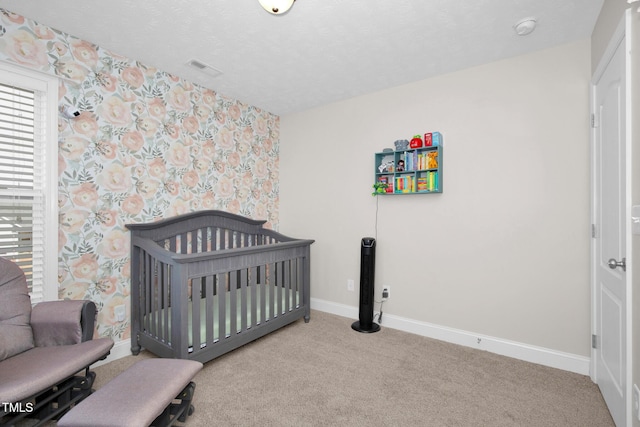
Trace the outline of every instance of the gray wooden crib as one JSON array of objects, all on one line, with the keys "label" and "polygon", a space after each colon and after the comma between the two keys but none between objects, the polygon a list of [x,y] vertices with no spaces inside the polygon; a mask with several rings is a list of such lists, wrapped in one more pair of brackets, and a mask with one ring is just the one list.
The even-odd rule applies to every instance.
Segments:
[{"label": "gray wooden crib", "polygon": [[294,239],[263,227],[264,222],[221,211],[207,210],[187,214],[151,223],[126,225],[131,231],[131,331],[132,353],[137,355],[142,347],[161,357],[188,359],[206,362],[301,318],[308,322],[310,317],[310,246],[314,240]]}]

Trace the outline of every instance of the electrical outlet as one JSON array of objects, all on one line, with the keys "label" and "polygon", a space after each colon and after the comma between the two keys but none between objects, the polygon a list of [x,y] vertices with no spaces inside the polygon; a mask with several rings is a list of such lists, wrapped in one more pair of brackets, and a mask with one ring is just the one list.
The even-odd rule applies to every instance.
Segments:
[{"label": "electrical outlet", "polygon": [[390,286],[388,285],[384,285],[386,286],[383,286],[382,294],[382,298],[384,299],[388,299],[390,296]]},{"label": "electrical outlet", "polygon": [[126,312],[125,305],[119,305],[114,307],[114,313],[117,321],[120,322],[124,321],[126,316]]},{"label": "electrical outlet", "polygon": [[636,416],[639,421],[640,419],[640,389],[639,389],[637,384],[633,384],[633,409]]},{"label": "electrical outlet", "polygon": [[348,279],[347,282],[347,290],[350,291],[354,291],[354,280],[352,279]]}]

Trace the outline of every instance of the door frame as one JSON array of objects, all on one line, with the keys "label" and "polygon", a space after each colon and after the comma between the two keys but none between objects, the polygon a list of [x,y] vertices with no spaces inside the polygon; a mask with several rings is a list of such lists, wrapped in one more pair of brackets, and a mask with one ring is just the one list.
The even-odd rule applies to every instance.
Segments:
[{"label": "door frame", "polygon": [[[631,128],[632,124],[631,97],[631,42],[630,38],[631,10],[627,9],[618,24],[592,77],[590,90],[591,94],[590,110],[592,119],[596,111],[595,100],[595,87],[607,67],[620,43],[624,42],[626,91],[625,96],[625,164],[625,212],[624,219],[626,227],[625,247],[627,263],[625,290],[626,294],[626,364],[625,368],[626,378],[625,394],[626,398],[625,406],[627,426],[631,427],[633,422],[633,411],[632,394],[633,380],[632,369],[633,363],[632,352],[633,348],[632,333],[632,285],[633,281],[632,248],[632,220],[631,215],[632,195],[632,137]],[[595,239],[591,238],[590,264],[591,274],[591,330],[593,335],[598,335],[597,302],[596,266],[597,264]],[[596,223],[597,204],[595,186],[596,150],[595,143],[597,130],[592,124],[591,133],[591,222],[593,231]],[[598,349],[591,347],[590,376],[593,382],[597,382],[596,369],[597,353]],[[596,236],[599,230],[595,230]]]}]

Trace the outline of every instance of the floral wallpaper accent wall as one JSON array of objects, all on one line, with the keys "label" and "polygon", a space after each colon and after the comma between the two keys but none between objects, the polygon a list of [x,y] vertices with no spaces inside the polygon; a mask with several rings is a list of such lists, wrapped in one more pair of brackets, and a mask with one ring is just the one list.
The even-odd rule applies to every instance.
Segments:
[{"label": "floral wallpaper accent wall", "polygon": [[72,120],[59,115],[59,239],[59,297],[67,299],[91,299],[99,306],[96,335],[122,340],[129,338],[129,315],[124,323],[116,320],[113,309],[123,303],[130,310],[130,284],[129,233],[124,224],[148,222],[196,210],[219,209],[267,221],[267,226],[278,228],[279,118],[272,114],[223,96],[215,92],[55,30],[0,8],[0,58],[43,72],[62,77],[59,92],[60,103],[75,106],[82,114]]}]

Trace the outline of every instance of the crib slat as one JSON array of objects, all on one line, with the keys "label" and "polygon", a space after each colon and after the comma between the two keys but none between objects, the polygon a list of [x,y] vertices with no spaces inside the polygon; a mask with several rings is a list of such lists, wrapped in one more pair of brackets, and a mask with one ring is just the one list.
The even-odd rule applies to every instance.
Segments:
[{"label": "crib slat", "polygon": [[214,340],[214,309],[213,305],[214,297],[214,288],[215,284],[214,280],[214,276],[207,276],[205,281],[206,309],[206,345],[213,344]]},{"label": "crib slat", "polygon": [[228,333],[231,335],[237,333],[237,301],[238,275],[239,271],[234,271],[230,273],[229,296],[229,313],[230,325]]},{"label": "crib slat", "polygon": [[269,287],[269,318],[272,319],[276,317],[275,311],[276,307],[275,302],[275,298],[274,293],[275,295],[276,279],[276,264],[272,262],[269,266],[269,279],[268,283]]},{"label": "crib slat", "polygon": [[219,332],[218,339],[223,340],[226,336],[227,332],[226,331],[226,286],[228,279],[228,273],[222,273],[217,275],[217,285],[218,307],[218,326]]},{"label": "crib slat", "polygon": [[251,314],[251,319],[250,323],[248,327],[251,327],[256,326],[257,322],[258,324],[257,315],[257,287],[253,282],[250,288],[250,294],[251,302],[250,300]]},{"label": "crib slat", "polygon": [[192,306],[192,341],[192,347],[194,352],[200,350],[201,340],[201,320],[200,305],[202,281],[202,278],[196,278],[191,280],[191,298],[190,298]]},{"label": "crib slat", "polygon": [[161,288],[160,291],[162,294],[163,301],[162,305],[163,311],[163,319],[162,323],[163,329],[163,335],[161,341],[166,342],[166,343],[170,341],[170,334],[169,330],[170,324],[170,306],[169,281],[171,274],[169,265],[161,262],[160,279],[160,284]]},{"label": "crib slat", "polygon": [[277,262],[276,265],[276,275],[277,297],[277,307],[276,316],[277,316],[283,313],[282,301],[283,279],[283,262]]},{"label": "crib slat", "polygon": [[[246,331],[248,326],[247,321],[247,281],[243,282],[240,282],[240,332]],[[237,317],[237,311],[236,314]]]},{"label": "crib slat", "polygon": [[290,275],[291,271],[290,268],[291,264],[291,260],[283,261],[283,265],[284,273],[283,271],[284,300],[285,298],[284,305],[284,311],[285,313],[290,311]]},{"label": "crib slat", "polygon": [[256,276],[256,280],[259,284],[260,294],[260,313],[261,313],[259,321],[262,325],[265,323],[267,318],[266,301],[266,266],[260,266],[257,270],[261,272],[261,277]]}]

